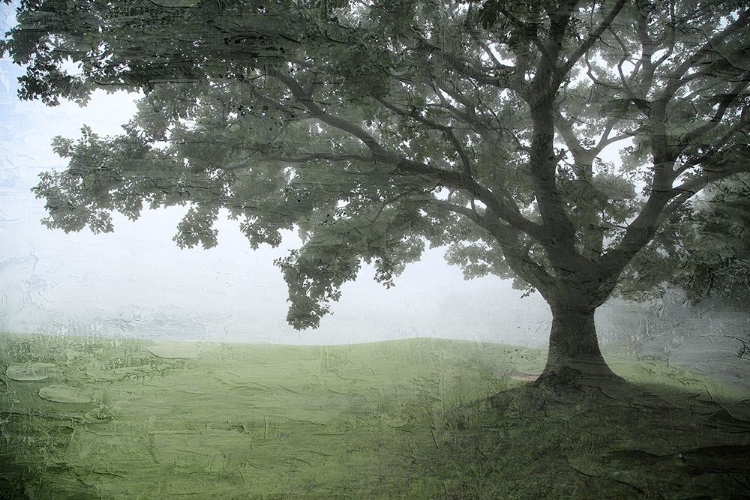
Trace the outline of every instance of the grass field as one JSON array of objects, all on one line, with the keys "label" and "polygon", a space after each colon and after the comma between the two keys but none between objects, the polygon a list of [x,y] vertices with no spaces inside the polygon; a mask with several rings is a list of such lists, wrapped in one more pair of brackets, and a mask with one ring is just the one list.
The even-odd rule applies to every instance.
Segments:
[{"label": "grass field", "polygon": [[545,351],[492,344],[420,339],[331,347],[300,347],[244,344],[162,343],[123,339],[0,335],[0,498],[39,499],[218,499],[453,498],[457,499],[620,498],[742,498],[750,493],[750,396],[739,389],[655,362],[637,363],[628,358],[608,358],[614,369],[633,383],[633,397],[622,398],[591,389],[566,402],[549,390],[525,388],[526,381],[543,367]]}]

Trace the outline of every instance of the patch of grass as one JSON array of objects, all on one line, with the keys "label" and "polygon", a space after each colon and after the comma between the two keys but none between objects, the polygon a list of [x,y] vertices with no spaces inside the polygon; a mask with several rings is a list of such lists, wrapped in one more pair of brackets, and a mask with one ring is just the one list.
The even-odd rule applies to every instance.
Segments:
[{"label": "patch of grass", "polygon": [[[635,383],[630,394],[608,394],[590,387],[566,401],[549,389],[532,389],[513,374],[536,374],[544,365],[545,351],[501,345],[429,339],[324,347],[191,343],[171,344],[119,339],[0,335],[0,364],[3,370],[0,400],[0,487],[8,491],[6,498],[60,499],[65,498],[303,498],[646,498],[732,495],[748,486],[748,472],[715,458],[721,449],[741,455],[750,441],[750,409],[739,390],[657,363],[644,366],[620,357],[609,359],[616,371]],[[53,363],[60,368],[57,380],[19,381],[7,377],[6,367],[29,362]],[[55,403],[39,398],[38,390],[53,383],[91,392],[90,404]],[[699,469],[711,455],[712,471]]]}]

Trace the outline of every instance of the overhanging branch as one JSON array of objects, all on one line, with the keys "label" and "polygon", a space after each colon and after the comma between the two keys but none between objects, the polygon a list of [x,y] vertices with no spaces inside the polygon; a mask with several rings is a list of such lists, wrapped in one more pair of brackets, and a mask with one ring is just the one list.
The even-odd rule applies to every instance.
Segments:
[{"label": "overhanging branch", "polygon": [[343,131],[362,141],[375,157],[384,159],[391,154],[370,134],[361,127],[339,117],[326,113],[302,87],[295,79],[274,68],[267,68],[268,75],[280,81],[285,84],[295,98],[299,102],[308,109],[310,117],[315,118],[333,127]]},{"label": "overhanging branch", "polygon": [[618,0],[618,1],[597,27],[567,60],[565,64],[559,70],[561,74],[567,74],[581,57],[589,51],[596,41],[598,41],[603,33],[607,30],[614,20],[619,14],[627,0]]},{"label": "overhanging branch", "polygon": [[442,132],[455,149],[461,160],[464,172],[468,176],[473,176],[471,168],[471,163],[462,145],[454,133],[453,128],[446,125],[441,124],[428,120],[420,115],[416,112],[408,112],[389,102],[382,98],[376,100],[386,108],[403,117],[415,120],[429,128],[435,130]]},{"label": "overhanging branch", "polygon": [[745,72],[741,80],[731,89],[730,93],[723,95],[719,101],[717,110],[708,122],[684,134],[680,141],[680,146],[685,147],[689,146],[699,137],[712,130],[720,124],[729,107],[736,101],[740,95],[748,86],[750,76],[750,72]]},{"label": "overhanging branch", "polygon": [[537,289],[553,286],[554,280],[544,268],[532,259],[529,253],[530,244],[522,245],[519,239],[520,233],[514,228],[506,224],[501,223],[487,214],[481,215],[467,207],[451,203],[447,201],[434,199],[429,203],[433,205],[466,217],[473,222],[487,231],[499,244],[506,262],[515,273]]},{"label": "overhanging branch", "polygon": [[690,56],[685,58],[683,62],[673,72],[668,75],[669,82],[659,97],[659,100],[667,100],[672,98],[677,90],[688,81],[683,77],[687,71],[697,65],[725,41],[728,37],[750,24],[750,8],[741,12],[736,20],[710,38]]},{"label": "overhanging branch", "polygon": [[540,241],[545,237],[543,228],[523,216],[516,205],[508,202],[504,197],[497,198],[489,189],[482,186],[474,179],[465,173],[448,171],[404,158],[387,150],[370,134],[361,127],[339,117],[327,113],[318,106],[295,79],[274,69],[269,69],[269,75],[279,80],[288,87],[296,99],[308,109],[310,116],[360,139],[373,153],[371,160],[394,166],[394,174],[423,176],[450,188],[461,190],[485,204],[494,215],[533,238]]},{"label": "overhanging branch", "polygon": [[671,192],[671,196],[677,196],[683,193],[689,193],[691,197],[709,184],[736,174],[744,172],[750,172],[750,152],[747,147],[740,150],[747,159],[743,162],[736,162],[732,165],[723,169],[717,170],[706,170],[704,167],[704,172],[700,175],[689,180],[673,188]]},{"label": "overhanging branch", "polygon": [[536,223],[525,218],[515,204],[510,203],[503,197],[498,197],[488,189],[482,186],[472,178],[460,172],[454,172],[432,167],[426,164],[393,156],[392,162],[396,165],[396,174],[401,173],[424,176],[446,187],[462,190],[470,196],[486,205],[490,214],[495,217],[506,222],[514,228],[523,232],[539,242],[546,238],[544,229]]}]

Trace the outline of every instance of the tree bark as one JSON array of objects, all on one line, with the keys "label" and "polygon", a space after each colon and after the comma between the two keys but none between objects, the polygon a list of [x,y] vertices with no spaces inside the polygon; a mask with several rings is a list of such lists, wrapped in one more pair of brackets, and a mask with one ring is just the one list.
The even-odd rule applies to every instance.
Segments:
[{"label": "tree bark", "polygon": [[549,347],[547,363],[537,382],[552,381],[556,385],[560,382],[564,382],[584,378],[598,378],[622,381],[610,368],[604,359],[599,346],[594,318],[596,307],[591,305],[583,298],[577,299],[572,293],[572,297],[550,304],[553,317],[549,342]]}]

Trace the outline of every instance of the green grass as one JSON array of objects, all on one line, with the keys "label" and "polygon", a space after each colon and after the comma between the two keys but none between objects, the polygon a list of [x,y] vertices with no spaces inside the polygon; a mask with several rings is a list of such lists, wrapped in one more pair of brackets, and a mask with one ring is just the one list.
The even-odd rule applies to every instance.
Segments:
[{"label": "green grass", "polygon": [[[62,499],[401,498],[655,498],[728,497],[748,488],[750,472],[728,459],[708,472],[695,465],[706,460],[705,447],[750,444],[750,407],[742,390],[655,362],[637,364],[625,357],[608,359],[617,372],[660,397],[625,399],[590,391],[564,403],[551,391],[529,389],[510,375],[539,373],[545,361],[545,351],[503,345],[424,339],[330,347],[192,343],[179,345],[120,339],[1,335],[0,340],[0,498]],[[26,363],[50,363],[56,367],[45,380],[19,381],[9,378],[7,369]],[[59,403],[40,398],[40,388],[63,384],[78,394],[91,395],[90,403]],[[744,448],[711,449],[744,453]]]}]

